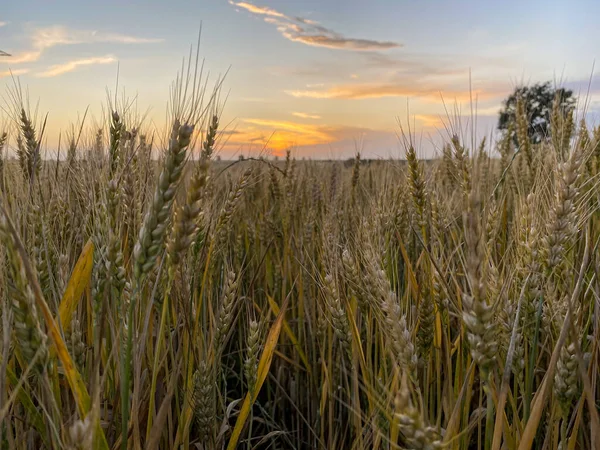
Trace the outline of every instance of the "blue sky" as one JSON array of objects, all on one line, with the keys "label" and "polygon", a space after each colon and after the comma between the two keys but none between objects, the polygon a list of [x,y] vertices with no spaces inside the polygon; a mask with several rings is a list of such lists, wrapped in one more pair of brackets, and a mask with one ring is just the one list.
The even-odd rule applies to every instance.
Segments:
[{"label": "blue sky", "polygon": [[[88,108],[95,120],[100,122],[107,89],[114,90],[119,63],[119,90],[135,100],[141,115],[147,112],[146,126],[162,129],[170,85],[196,37],[201,21],[203,28],[200,51],[214,80],[229,69],[223,88],[228,93],[223,122],[229,125],[228,141],[222,148],[223,157],[258,152],[265,147],[278,154],[291,145],[298,156],[347,157],[358,148],[370,157],[402,156],[397,137],[399,118],[405,125],[409,120],[424,154],[430,154],[448,126],[447,110],[452,117],[458,109],[463,129],[468,127],[471,97],[477,98],[477,134],[488,134],[493,128],[501,100],[517,83],[556,80],[584,94],[600,49],[596,18],[600,16],[600,3],[592,0],[561,1],[498,1],[465,0],[449,2],[440,0],[318,1],[239,1],[235,0],[123,1],[67,1],[25,0],[0,7],[0,48],[14,56],[0,59],[0,89],[12,85],[9,69],[28,90],[32,105],[39,101],[40,114],[48,112],[47,147],[55,149],[60,133],[69,129]],[[593,121],[600,108],[599,84],[593,82],[587,118]],[[0,126],[9,120],[0,113]]]}]

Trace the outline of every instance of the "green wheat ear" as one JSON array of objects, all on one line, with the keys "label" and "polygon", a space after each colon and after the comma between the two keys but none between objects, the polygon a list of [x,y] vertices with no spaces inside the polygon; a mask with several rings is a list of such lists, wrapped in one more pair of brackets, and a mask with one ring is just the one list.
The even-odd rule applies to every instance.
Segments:
[{"label": "green wheat ear", "polygon": [[187,148],[190,142],[194,126],[188,125],[181,125],[176,121],[173,126],[166,155],[154,195],[140,231],[138,239],[134,249],[134,275],[138,280],[149,272],[154,267],[159,254],[164,244],[163,239],[165,235],[178,183],[182,173],[185,162]]},{"label": "green wheat ear", "polygon": [[34,371],[41,374],[46,368],[48,361],[47,337],[40,322],[33,289],[29,282],[21,256],[17,248],[17,244],[9,228],[9,220],[3,208],[0,212],[0,239],[4,246],[8,260],[10,278],[7,281],[7,291],[10,296],[13,315],[13,327],[16,346],[21,356],[21,364],[25,364],[24,370],[28,364],[35,361]]}]

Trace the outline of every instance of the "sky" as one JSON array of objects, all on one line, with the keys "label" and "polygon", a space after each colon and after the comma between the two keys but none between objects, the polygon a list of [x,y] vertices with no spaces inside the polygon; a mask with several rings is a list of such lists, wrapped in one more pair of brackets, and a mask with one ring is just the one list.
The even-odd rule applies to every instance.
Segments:
[{"label": "sky", "polygon": [[359,151],[366,158],[403,157],[400,133],[409,133],[423,157],[434,156],[451,129],[471,140],[492,135],[502,101],[517,85],[546,81],[571,88],[580,96],[580,113],[593,123],[600,114],[600,75],[594,65],[600,54],[599,2],[595,0],[502,0],[371,0],[263,0],[249,1],[227,0],[85,0],[20,0],[0,5],[0,49],[13,56],[0,58],[0,127],[9,125],[10,90],[20,83],[39,122],[46,118],[44,148],[56,149],[60,138],[79,126],[87,110],[85,127],[105,123],[108,93],[129,99],[149,130],[163,131],[171,85],[203,26],[199,50],[211,84],[226,74],[221,90],[223,136],[219,150],[223,158],[264,153],[281,156],[290,147],[297,158],[347,158]]}]

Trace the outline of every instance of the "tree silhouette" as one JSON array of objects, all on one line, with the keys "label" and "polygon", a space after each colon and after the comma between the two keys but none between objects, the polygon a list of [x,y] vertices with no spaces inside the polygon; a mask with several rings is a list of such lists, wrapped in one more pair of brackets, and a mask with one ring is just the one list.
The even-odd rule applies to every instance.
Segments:
[{"label": "tree silhouette", "polygon": [[550,82],[538,83],[532,86],[525,86],[517,87],[514,91],[503,103],[503,108],[499,114],[498,130],[508,130],[510,123],[515,121],[517,104],[518,97],[524,102],[525,110],[528,120],[528,134],[532,143],[540,143],[541,141],[549,138],[552,131],[550,128],[550,118],[555,98],[560,102],[560,106],[563,114],[565,114],[574,108],[576,100],[573,96],[573,91],[562,88],[553,88]]}]

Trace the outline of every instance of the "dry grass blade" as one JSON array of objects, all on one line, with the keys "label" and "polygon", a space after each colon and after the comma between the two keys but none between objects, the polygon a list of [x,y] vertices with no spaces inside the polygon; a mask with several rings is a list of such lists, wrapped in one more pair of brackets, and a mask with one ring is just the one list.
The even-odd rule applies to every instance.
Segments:
[{"label": "dry grass blade", "polygon": [[69,328],[72,319],[79,302],[91,280],[93,261],[94,245],[90,239],[84,248],[74,268],[59,306],[59,311],[60,325],[65,329]]}]

